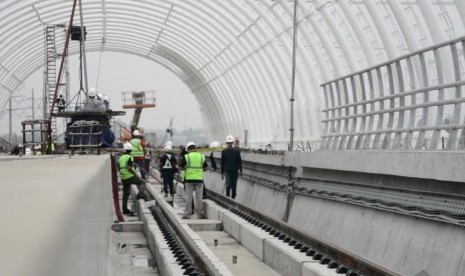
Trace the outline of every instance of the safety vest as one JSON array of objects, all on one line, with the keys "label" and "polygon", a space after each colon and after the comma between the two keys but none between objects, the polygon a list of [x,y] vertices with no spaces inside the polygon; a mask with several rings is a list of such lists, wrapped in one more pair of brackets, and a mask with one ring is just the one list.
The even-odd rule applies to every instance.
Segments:
[{"label": "safety vest", "polygon": [[131,178],[131,177],[135,175],[127,169],[127,165],[129,160],[134,161],[133,156],[132,156],[128,154],[124,154],[119,158],[118,163],[120,173],[120,177],[122,181],[123,180]]},{"label": "safety vest", "polygon": [[142,144],[141,143],[141,139],[137,138],[133,138],[130,142],[132,146],[131,156],[132,155],[134,157],[144,157],[144,153]]},{"label": "safety vest", "polygon": [[185,181],[194,180],[203,180],[203,165],[205,161],[205,157],[203,154],[196,152],[192,152],[190,153],[185,155],[186,163],[185,177]]}]

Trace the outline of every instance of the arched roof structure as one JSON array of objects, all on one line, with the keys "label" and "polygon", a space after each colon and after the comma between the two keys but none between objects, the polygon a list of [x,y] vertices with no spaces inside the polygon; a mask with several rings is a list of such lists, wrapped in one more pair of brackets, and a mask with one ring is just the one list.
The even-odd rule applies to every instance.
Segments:
[{"label": "arched roof structure", "polygon": [[[82,0],[84,23],[87,29],[86,51],[115,51],[140,56],[162,65],[175,74],[188,86],[202,107],[206,124],[213,139],[222,141],[227,134],[242,135],[247,129],[249,145],[273,144],[285,146],[289,140],[293,42],[293,21],[294,1],[282,0],[201,0],[193,1],[171,0]],[[320,140],[322,93],[320,84],[330,80],[416,50],[465,35],[465,2],[461,0],[312,0],[299,0],[298,5],[298,20],[295,95],[295,141],[306,143]],[[57,0],[2,0],[0,4],[0,104],[2,111],[10,95],[18,91],[26,78],[44,65],[44,30],[46,25],[64,25],[68,23],[73,1]],[[79,53],[78,45],[70,45],[69,55]],[[57,45],[64,45],[63,38],[57,36]],[[77,11],[73,25],[80,25]]]}]

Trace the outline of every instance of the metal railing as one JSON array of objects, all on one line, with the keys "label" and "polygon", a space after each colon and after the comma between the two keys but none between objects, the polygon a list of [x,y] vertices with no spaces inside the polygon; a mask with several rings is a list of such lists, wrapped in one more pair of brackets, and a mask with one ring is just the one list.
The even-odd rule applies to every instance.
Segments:
[{"label": "metal railing", "polygon": [[320,149],[356,149],[435,150],[443,149],[452,150],[465,150],[465,121],[464,117],[465,99],[463,91],[465,84],[465,36],[457,39],[423,49],[373,67],[322,84],[325,98],[325,109],[322,110],[324,127]]}]

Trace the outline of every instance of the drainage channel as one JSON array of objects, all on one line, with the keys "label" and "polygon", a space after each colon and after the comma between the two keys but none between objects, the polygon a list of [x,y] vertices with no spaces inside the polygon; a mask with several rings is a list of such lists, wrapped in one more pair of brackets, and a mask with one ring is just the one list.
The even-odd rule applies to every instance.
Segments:
[{"label": "drainage channel", "polygon": [[278,239],[282,243],[286,244],[298,252],[316,261],[321,265],[333,270],[337,274],[353,276],[362,275],[399,275],[399,274],[386,268],[380,266],[336,246],[309,235],[291,226],[280,221],[275,220],[255,210],[234,201],[229,198],[212,191],[208,191],[209,199],[258,228],[263,230],[271,236]]}]

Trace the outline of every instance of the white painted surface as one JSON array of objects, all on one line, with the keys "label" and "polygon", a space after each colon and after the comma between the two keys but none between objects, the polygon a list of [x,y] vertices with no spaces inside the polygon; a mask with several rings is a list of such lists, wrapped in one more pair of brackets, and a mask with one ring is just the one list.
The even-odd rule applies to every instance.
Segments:
[{"label": "white painted surface", "polygon": [[70,159],[66,156],[57,158],[45,158],[17,159],[13,161],[0,161],[0,169],[2,192],[0,196],[0,215],[2,222],[0,237],[0,275],[28,276],[35,275],[106,275],[110,226],[112,222],[112,198],[110,176],[110,156],[74,157]]}]

